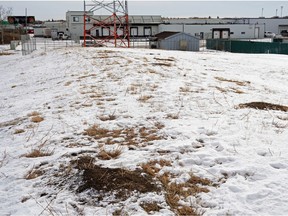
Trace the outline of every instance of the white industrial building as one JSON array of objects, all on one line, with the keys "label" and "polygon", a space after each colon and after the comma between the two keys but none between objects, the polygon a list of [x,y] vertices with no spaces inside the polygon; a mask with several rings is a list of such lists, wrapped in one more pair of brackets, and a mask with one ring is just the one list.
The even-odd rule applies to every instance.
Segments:
[{"label": "white industrial building", "polygon": [[[148,15],[144,16],[138,15],[136,16],[129,16],[130,35],[133,39],[133,37],[149,37],[158,33],[159,33],[159,26],[162,22],[161,16],[152,16]],[[83,37],[84,33],[84,11],[68,11],[66,14],[67,28],[70,34],[73,39],[73,36]],[[94,36],[98,37],[102,37],[110,36],[110,31],[105,28],[100,26],[96,28],[93,28],[93,32],[89,32]],[[93,19],[100,21],[106,20],[113,19],[107,15],[94,15],[90,13],[89,16],[93,15]],[[93,20],[87,20],[86,25],[87,25],[86,29],[92,28],[93,24]]]},{"label": "white industrial building", "polygon": [[[129,18],[130,38],[147,38],[166,31],[181,32],[197,37],[201,39],[220,38],[243,39],[251,39],[264,38],[264,31],[270,31],[279,34],[283,30],[288,30],[288,17],[282,18],[163,18],[159,15],[130,15]],[[73,39],[78,39],[84,36],[84,11],[68,11],[66,14],[66,22],[45,22],[43,28],[52,28],[67,33]],[[106,28],[100,27],[93,28],[91,35],[98,37],[103,37],[110,36],[110,31]],[[107,15],[96,15],[91,12],[90,16],[101,21],[110,17]],[[93,20],[87,20],[87,29],[93,27]],[[44,30],[34,28],[36,33]]]},{"label": "white industrial building", "polygon": [[260,38],[264,38],[264,25],[254,24],[197,24],[181,23],[176,24],[159,24],[159,32],[166,31],[179,31],[193,35],[198,37],[202,39],[206,39],[215,38],[215,39],[220,38],[226,39],[227,38],[243,39]]}]

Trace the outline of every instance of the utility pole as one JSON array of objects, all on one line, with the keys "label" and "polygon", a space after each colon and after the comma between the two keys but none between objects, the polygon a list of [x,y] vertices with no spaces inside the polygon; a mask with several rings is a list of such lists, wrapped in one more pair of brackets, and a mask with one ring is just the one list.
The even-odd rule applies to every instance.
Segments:
[{"label": "utility pole", "polygon": [[282,14],[283,10],[283,6],[281,6],[281,19],[283,17]]},{"label": "utility pole", "polygon": [[4,43],[4,31],[2,23],[2,19],[1,21],[1,25],[0,23],[1,31],[1,41],[3,45]]},{"label": "utility pole", "polygon": [[27,8],[25,8],[25,34],[27,34]]},{"label": "utility pole", "polygon": [[262,10],[261,17],[263,17],[263,13],[264,9],[263,7]]}]

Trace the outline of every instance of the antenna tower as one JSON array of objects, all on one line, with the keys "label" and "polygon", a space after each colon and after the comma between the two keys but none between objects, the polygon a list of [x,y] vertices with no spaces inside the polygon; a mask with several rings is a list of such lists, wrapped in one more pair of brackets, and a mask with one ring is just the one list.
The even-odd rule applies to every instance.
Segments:
[{"label": "antenna tower", "polygon": [[92,45],[100,46],[130,47],[130,35],[129,26],[128,7],[127,0],[115,0],[111,1],[97,0],[91,0],[89,3],[84,1],[84,46],[86,47],[88,41],[93,41]]}]

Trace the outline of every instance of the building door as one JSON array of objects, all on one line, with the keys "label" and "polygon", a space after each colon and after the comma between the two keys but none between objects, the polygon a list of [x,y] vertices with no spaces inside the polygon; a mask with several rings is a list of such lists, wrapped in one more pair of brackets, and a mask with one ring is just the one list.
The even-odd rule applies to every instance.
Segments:
[{"label": "building door", "polygon": [[187,50],[188,46],[188,41],[186,40],[181,40],[179,41],[180,45],[179,43],[180,47],[180,50],[185,51]]},{"label": "building door", "polygon": [[228,39],[229,37],[229,31],[225,30],[224,29],[221,33],[221,38],[224,39]]},{"label": "building door", "polygon": [[95,36],[98,37],[100,36],[99,31],[99,29],[96,29]]},{"label": "building door", "polygon": [[254,32],[254,36],[255,38],[259,38],[259,27],[255,27]]},{"label": "building door", "polygon": [[215,39],[219,39],[220,37],[220,31],[214,31],[213,34],[213,38]]},{"label": "building door", "polygon": [[216,29],[212,29],[212,38],[215,39],[228,39],[230,36],[230,29],[228,28],[214,28]]}]

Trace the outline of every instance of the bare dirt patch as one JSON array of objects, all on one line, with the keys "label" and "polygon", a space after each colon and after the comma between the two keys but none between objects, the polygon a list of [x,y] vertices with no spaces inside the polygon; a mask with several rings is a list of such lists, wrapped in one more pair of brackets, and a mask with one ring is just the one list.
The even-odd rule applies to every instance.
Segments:
[{"label": "bare dirt patch", "polygon": [[80,193],[89,189],[93,189],[99,192],[108,193],[115,193],[117,198],[121,200],[125,200],[135,191],[142,193],[155,192],[160,191],[156,185],[153,181],[152,177],[148,175],[143,175],[143,171],[139,170],[132,171],[128,170],[119,168],[107,168],[94,165],[94,159],[88,156],[77,159],[77,168],[83,171],[83,183],[78,187],[77,192]]},{"label": "bare dirt patch", "polygon": [[262,110],[276,110],[286,112],[288,112],[288,106],[286,106],[275,104],[264,102],[249,102],[251,103],[246,103],[240,104],[239,103],[238,108],[244,109],[242,108],[250,108]]}]

